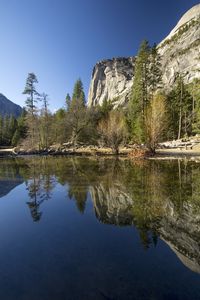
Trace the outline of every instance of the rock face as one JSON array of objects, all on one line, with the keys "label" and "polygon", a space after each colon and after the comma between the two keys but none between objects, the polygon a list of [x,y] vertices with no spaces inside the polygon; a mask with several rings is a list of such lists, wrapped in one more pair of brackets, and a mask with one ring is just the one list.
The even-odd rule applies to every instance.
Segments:
[{"label": "rock face", "polygon": [[7,116],[13,115],[15,117],[19,117],[22,112],[22,108],[18,105],[14,103],[8,99],[2,94],[0,92],[0,115],[3,116],[9,115]]},{"label": "rock face", "polygon": [[102,105],[104,100],[114,100],[117,105],[118,106],[127,102],[131,91],[132,82],[134,71],[134,65],[135,57],[130,57],[128,58],[116,58],[108,60],[104,60],[96,64],[95,68],[94,66],[92,77],[89,91],[88,104],[89,106],[93,106],[98,104]]},{"label": "rock face", "polygon": [[[163,81],[165,88],[169,88],[174,82],[177,72],[180,72],[184,77],[186,83],[191,81],[195,78],[200,78],[200,3],[192,8],[183,16],[175,27],[165,39],[158,45],[158,49],[161,56],[162,61]],[[129,58],[116,58],[102,61],[96,64],[93,71],[89,90],[88,103],[89,106],[101,105],[104,99],[109,100],[114,100],[114,105],[117,106],[127,104],[131,91],[134,73],[134,64],[135,60],[134,56]]]},{"label": "rock face", "polygon": [[171,32],[158,46],[159,52],[162,58],[163,80],[165,86],[173,84],[175,77],[176,73],[179,72],[182,74],[186,82],[191,82],[195,78],[200,78],[200,4],[195,6],[186,13]]}]

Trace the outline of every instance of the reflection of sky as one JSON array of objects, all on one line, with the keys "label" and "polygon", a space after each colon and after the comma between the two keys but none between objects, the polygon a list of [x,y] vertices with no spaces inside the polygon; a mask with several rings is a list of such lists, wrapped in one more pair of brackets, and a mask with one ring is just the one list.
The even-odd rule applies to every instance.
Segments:
[{"label": "reflection of sky", "polygon": [[[134,227],[118,227],[99,223],[94,214],[92,205],[88,198],[86,209],[84,215],[78,212],[74,201],[67,198],[67,187],[57,184],[53,191],[52,198],[42,204],[43,216],[39,223],[33,223],[26,205],[28,194],[25,184],[21,184],[0,200],[0,295],[1,299],[16,299],[16,295],[23,296],[27,299],[43,299],[59,299],[83,299],[97,299],[110,295],[110,299],[130,299],[139,298],[141,293],[147,295],[150,290],[152,295],[156,295],[159,300],[163,294],[172,295],[179,295],[181,299],[189,299],[184,295],[194,295],[194,289],[196,295],[200,295],[200,288],[197,284],[199,277],[185,268],[166,244],[160,240],[156,248],[152,247],[147,251],[142,248],[137,231]],[[187,285],[183,284],[187,281]]]},{"label": "reflection of sky", "polygon": [[[158,238],[156,247],[152,240],[148,249],[144,250],[141,237],[142,230],[150,232],[155,222],[154,217],[152,224],[137,222],[137,214],[133,214],[131,203],[135,203],[131,197],[129,182],[127,187],[122,179],[121,185],[118,180],[128,175],[135,167],[138,171],[147,170],[147,165],[156,167],[152,161],[138,166],[128,165],[126,161],[117,162],[122,166],[112,173],[109,168],[115,160],[93,160],[82,158],[77,159],[67,158],[42,158],[38,157],[33,160],[27,158],[23,160],[18,159],[5,170],[5,174],[15,174],[20,164],[19,174],[25,174],[26,182],[18,184],[14,189],[12,185],[9,193],[0,199],[0,299],[65,299],[149,299],[149,292],[152,299],[198,299],[200,295],[199,275],[189,270],[192,259],[196,263],[196,248],[194,257],[189,256],[187,265],[175,248],[188,242],[188,235],[192,246],[193,244],[194,232],[198,234],[198,229],[193,232],[191,226],[179,227],[181,220],[177,211],[168,217],[160,214],[161,218],[156,223],[156,227],[161,234],[162,239]],[[166,176],[170,170],[174,169],[174,175],[178,170],[178,165],[175,160],[169,166],[167,162],[160,162],[160,167],[161,173],[156,173],[156,168],[149,168],[148,176],[154,171],[154,176]],[[33,222],[33,216],[27,203],[35,200],[39,204],[38,211],[43,214],[38,222]],[[199,165],[188,163],[187,169],[185,163],[181,166],[188,171],[187,184],[190,185],[191,175],[191,169],[193,175],[199,173]],[[86,206],[84,212],[78,210],[77,201],[84,198],[85,190],[87,194]],[[123,221],[123,217],[127,217],[130,212],[130,225],[122,226],[111,225],[119,220]],[[51,181],[50,197],[46,199],[44,186]],[[160,194],[161,202],[155,202],[163,206],[171,202]],[[56,177],[49,175],[55,172],[58,178],[62,177],[62,185],[58,183]],[[155,186],[159,190],[168,182],[160,180],[160,186]],[[132,173],[132,184],[134,185],[138,173]],[[15,184],[17,179],[12,175],[8,182]],[[192,208],[188,213],[190,223],[193,212]],[[137,190],[138,194],[143,195],[142,190]],[[67,196],[73,191],[71,199]],[[37,191],[36,198],[32,191]],[[194,240],[198,242],[198,235]],[[22,172],[27,169],[31,172]],[[6,178],[2,184],[9,180]],[[34,179],[33,174],[37,174]],[[147,185],[151,182],[147,180]],[[184,220],[188,220],[187,215]],[[133,223],[137,225],[138,230]]]}]

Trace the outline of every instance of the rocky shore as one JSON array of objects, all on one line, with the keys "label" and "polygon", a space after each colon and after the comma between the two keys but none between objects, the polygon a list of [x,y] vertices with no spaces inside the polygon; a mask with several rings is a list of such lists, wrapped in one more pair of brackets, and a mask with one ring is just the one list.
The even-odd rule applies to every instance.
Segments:
[{"label": "rocky shore", "polygon": [[[132,159],[138,159],[142,158],[157,159],[184,157],[200,157],[200,137],[192,137],[192,138],[170,141],[159,144],[154,155],[148,149],[143,146],[138,146],[133,144],[129,144],[124,146],[119,147],[118,156],[126,156]],[[117,154],[111,148],[107,147],[102,147],[95,145],[87,145],[79,143],[75,147],[70,143],[65,143],[61,144],[55,144],[46,149],[38,150],[40,149],[25,149],[21,147],[7,148],[0,148],[0,156],[4,156],[33,155],[48,155],[52,156],[65,155],[92,156],[113,156]]]}]

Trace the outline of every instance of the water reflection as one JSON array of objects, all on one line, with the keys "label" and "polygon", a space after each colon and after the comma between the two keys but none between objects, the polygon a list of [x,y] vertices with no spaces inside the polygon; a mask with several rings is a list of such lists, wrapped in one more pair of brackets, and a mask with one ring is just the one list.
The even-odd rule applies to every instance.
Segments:
[{"label": "water reflection", "polygon": [[34,157],[2,160],[0,166],[0,175],[3,180],[0,186],[0,196],[5,195],[17,185],[24,182],[28,192],[28,198],[26,202],[30,210],[31,216],[34,222],[41,220],[43,209],[42,203],[51,200],[55,187],[59,184],[66,187],[67,198],[75,202],[79,212],[83,214],[86,206],[86,201],[91,198],[96,216],[101,223],[122,226],[134,226],[138,231],[142,245],[146,250],[152,246],[156,246],[158,242],[158,237],[165,241],[187,267],[196,272],[200,273],[200,177],[200,165],[184,160],[179,160],[171,162],[147,161],[132,162],[126,159],[122,160],[85,158],[60,158]]}]

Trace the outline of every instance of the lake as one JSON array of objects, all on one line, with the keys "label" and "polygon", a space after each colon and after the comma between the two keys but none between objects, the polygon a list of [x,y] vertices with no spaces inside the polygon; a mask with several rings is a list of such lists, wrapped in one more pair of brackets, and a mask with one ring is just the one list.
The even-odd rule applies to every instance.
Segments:
[{"label": "lake", "polygon": [[187,300],[200,299],[200,163],[183,160],[160,161],[156,160],[131,161],[126,159],[70,157],[21,157],[17,158],[0,158],[0,299],[40,300],[53,299],[90,299],[101,300],[139,299]]}]

